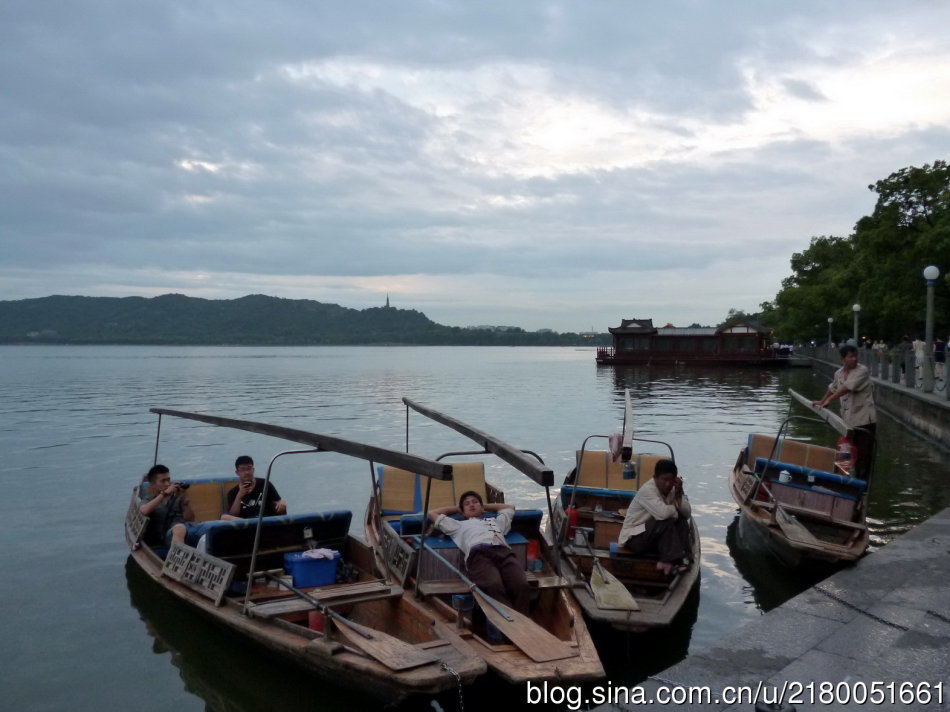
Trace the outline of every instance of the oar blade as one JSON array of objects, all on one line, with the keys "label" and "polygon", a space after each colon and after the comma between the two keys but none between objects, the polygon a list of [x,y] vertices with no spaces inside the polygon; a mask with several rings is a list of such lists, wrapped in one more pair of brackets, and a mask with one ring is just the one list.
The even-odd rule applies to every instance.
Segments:
[{"label": "oar blade", "polygon": [[818,545],[819,543],[817,539],[803,524],[793,517],[788,514],[784,508],[776,503],[775,518],[776,522],[783,533],[788,539],[802,544],[811,545]]},{"label": "oar blade", "polygon": [[429,652],[417,648],[394,637],[360,625],[339,616],[334,616],[333,619],[339,632],[351,645],[394,671],[401,671],[436,662],[439,660]]},{"label": "oar blade", "polygon": [[635,599],[623,583],[612,574],[603,569],[598,563],[591,572],[590,581],[593,594],[596,603],[599,608],[607,610],[620,610],[639,611],[640,607]]},{"label": "oar blade", "polygon": [[[488,620],[492,624],[509,640],[535,662],[544,662],[578,656],[578,651],[540,626],[529,618],[483,594],[479,589],[473,589],[473,596]],[[498,608],[504,609],[505,614],[501,613]]]}]

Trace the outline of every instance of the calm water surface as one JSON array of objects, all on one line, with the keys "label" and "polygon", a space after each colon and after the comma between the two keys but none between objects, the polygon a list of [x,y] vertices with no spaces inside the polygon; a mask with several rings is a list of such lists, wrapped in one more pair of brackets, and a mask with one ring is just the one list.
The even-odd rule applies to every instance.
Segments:
[{"label": "calm water surface", "polygon": [[[179,607],[127,566],[122,523],[132,486],[153,461],[156,419],[147,409],[158,406],[280,423],[399,449],[405,448],[405,395],[538,453],[563,478],[586,434],[618,431],[626,386],[633,390],[637,435],[667,441],[673,446],[703,539],[702,583],[680,624],[664,638],[598,633],[612,684],[631,684],[714,642],[815,582],[812,576],[792,577],[766,557],[737,549],[736,509],[727,491],[727,475],[749,431],[773,432],[788,412],[788,386],[817,398],[826,384],[807,369],[783,371],[595,367],[592,350],[561,348],[300,348],[0,347],[0,447],[3,453],[3,556],[9,574],[2,579],[4,645],[0,657],[5,709],[70,710],[224,710],[379,708],[347,692],[313,682]],[[950,504],[944,485],[947,470],[940,453],[885,418],[878,428],[882,440],[870,510],[874,548]],[[234,456],[248,452],[261,464],[286,447],[282,441],[166,418],[158,457],[179,477],[232,474]],[[360,520],[369,492],[368,466],[333,454],[282,459],[273,478],[293,511],[346,507]],[[410,433],[413,452],[429,456],[471,447],[468,440],[414,415]],[[531,508],[544,506],[544,491],[528,479],[499,465],[489,468],[489,479],[505,490],[508,501]],[[465,710],[485,709],[503,698],[517,707],[525,692],[490,680],[465,695]],[[829,444],[834,439],[821,426],[804,423],[795,434]],[[457,695],[438,700],[446,711],[460,708]]]}]

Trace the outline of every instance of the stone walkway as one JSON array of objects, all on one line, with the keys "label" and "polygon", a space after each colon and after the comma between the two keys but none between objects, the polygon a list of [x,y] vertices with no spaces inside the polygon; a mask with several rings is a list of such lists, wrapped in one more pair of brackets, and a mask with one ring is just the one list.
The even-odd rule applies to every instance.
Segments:
[{"label": "stone walkway", "polygon": [[[755,710],[751,697],[758,690],[758,702],[774,702],[785,688],[784,706],[760,705],[760,709],[805,710],[877,709],[882,710],[950,710],[950,509],[946,509],[863,559],[858,564],[839,572],[744,627],[718,645],[695,653],[642,685],[647,699],[660,699],[666,688],[685,696],[687,688],[708,687],[710,701],[644,705],[622,704],[605,706],[597,709],[728,710]],[[726,697],[728,687],[744,686],[741,700]],[[829,704],[819,703],[822,688]],[[871,702],[882,697],[880,705]]]}]

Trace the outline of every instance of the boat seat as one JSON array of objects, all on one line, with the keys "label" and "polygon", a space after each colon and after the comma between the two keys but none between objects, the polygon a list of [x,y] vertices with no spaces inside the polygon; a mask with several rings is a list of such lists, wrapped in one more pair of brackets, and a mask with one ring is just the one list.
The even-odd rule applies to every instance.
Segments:
[{"label": "boat seat", "polygon": [[[305,529],[309,528],[317,545],[338,548],[344,543],[351,524],[352,513],[347,510],[329,512],[263,517],[259,551],[298,551],[305,547]],[[207,523],[204,527],[205,549],[208,554],[221,558],[251,556],[258,519],[222,520]]]},{"label": "boat seat", "polygon": [[422,512],[427,490],[429,494],[428,510],[435,509],[458,504],[459,497],[466,491],[475,491],[481,496],[483,501],[487,501],[487,490],[484,473],[484,462],[461,462],[452,464],[453,480],[439,480],[418,475],[402,469],[383,465],[377,465],[377,474],[380,490],[380,513],[386,520],[398,520],[402,515]]},{"label": "boat seat", "polygon": [[775,445],[776,440],[772,436],[754,433],[748,436],[746,463],[755,463],[760,458],[779,460],[786,463],[824,471],[833,471],[835,454],[834,449],[784,438]]},{"label": "boat seat", "polygon": [[[417,535],[422,533],[425,521],[422,513],[414,513],[400,516],[399,520],[390,522],[391,527],[403,536]],[[512,522],[512,530],[525,527],[536,531],[540,526],[543,515],[542,510],[532,509],[516,510]],[[487,512],[485,516],[489,518],[497,516],[497,512]],[[461,515],[451,515],[452,519],[461,520]],[[427,542],[432,539],[436,537],[427,537]]]},{"label": "boat seat", "polygon": [[[399,597],[403,594],[402,586],[387,584],[380,581],[369,581],[346,584],[336,584],[307,591],[308,595],[321,603],[331,606],[356,603],[365,601]],[[251,615],[258,618],[271,618],[287,614],[316,609],[316,604],[296,596],[287,597],[261,603],[253,603],[250,609]]]},{"label": "boat seat", "polygon": [[[794,476],[807,477],[812,476],[818,481],[823,481],[841,485],[852,488],[857,491],[862,492],[867,491],[868,483],[864,480],[831,472],[810,468],[802,465],[760,457],[755,460],[755,472],[762,472],[769,470],[785,470]],[[848,496],[844,493],[835,492],[841,496]]]},{"label": "boat seat", "polygon": [[623,491],[628,496],[632,496],[639,487],[639,478],[636,468],[636,461],[634,456],[633,462],[634,472],[634,476],[628,480],[623,477],[623,461],[608,459],[607,468],[607,476],[606,489]]},{"label": "boat seat", "polygon": [[[572,495],[576,496],[586,496],[595,497],[599,499],[606,499],[615,498],[623,501],[625,506],[629,503],[635,494],[635,491],[612,489],[583,487],[568,485],[562,485],[560,492],[560,496],[563,506],[566,507],[570,504]],[[610,509],[608,506],[604,509]]]},{"label": "boat seat", "polygon": [[605,488],[607,484],[607,474],[608,452],[599,450],[578,450],[576,454],[576,473],[574,485],[595,488]]}]

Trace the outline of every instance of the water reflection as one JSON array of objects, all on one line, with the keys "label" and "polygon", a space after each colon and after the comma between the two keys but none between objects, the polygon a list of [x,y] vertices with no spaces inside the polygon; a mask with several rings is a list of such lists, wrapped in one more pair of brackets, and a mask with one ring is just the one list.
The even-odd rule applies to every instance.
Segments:
[{"label": "water reflection", "polygon": [[172,665],[178,669],[185,690],[202,699],[208,712],[247,712],[280,709],[335,711],[377,708],[378,701],[314,680],[313,676],[280,658],[270,655],[262,648],[205,618],[165,591],[139,568],[130,557],[126,563],[126,577],[131,603],[139,613],[148,633],[153,638],[152,651],[157,656],[168,655]]},{"label": "water reflection", "polygon": [[795,568],[790,568],[778,559],[755,525],[739,514],[730,522],[726,532],[726,543],[737,570],[748,585],[743,585],[743,591],[752,597],[752,601],[763,613],[781,605],[791,598],[801,593],[843,567],[845,565],[820,562],[806,562]]}]

